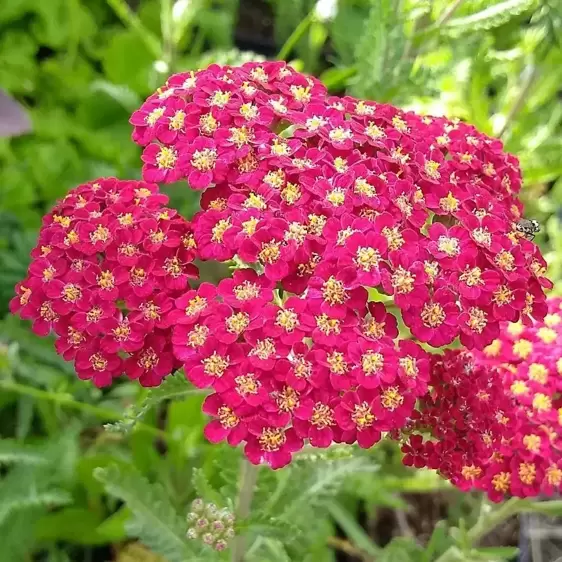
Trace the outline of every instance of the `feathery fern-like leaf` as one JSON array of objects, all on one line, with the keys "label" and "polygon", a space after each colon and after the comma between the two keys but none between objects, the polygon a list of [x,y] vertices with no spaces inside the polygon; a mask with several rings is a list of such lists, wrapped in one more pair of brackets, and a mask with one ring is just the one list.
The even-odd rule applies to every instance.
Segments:
[{"label": "feathery fern-like leaf", "polygon": [[479,31],[488,30],[499,27],[507,23],[512,19],[532,9],[536,8],[538,4],[537,0],[504,0],[504,1],[491,5],[482,10],[470,15],[454,18],[447,22],[443,30],[446,34],[457,36],[467,33],[471,33]]},{"label": "feathery fern-like leaf", "polygon": [[136,472],[122,473],[115,465],[104,469],[99,468],[95,470],[94,475],[99,481],[103,483],[108,493],[124,501],[132,512],[133,518],[127,525],[127,530],[155,552],[162,555],[170,562],[196,562],[200,560],[212,560],[212,554],[203,558],[198,557],[194,546],[185,540],[186,524],[184,520],[175,510],[167,497],[165,489],[161,485],[149,483],[146,479]]},{"label": "feathery fern-like leaf", "polygon": [[49,460],[47,455],[44,450],[28,445],[22,444],[10,439],[0,439],[0,465],[15,464],[24,464],[29,465],[44,464]]},{"label": "feathery fern-like leaf", "polygon": [[140,405],[132,407],[126,412],[122,421],[105,425],[105,429],[112,432],[117,432],[127,434],[133,430],[137,423],[141,421],[149,410],[164,400],[183,398],[192,394],[201,394],[202,391],[193,387],[186,379],[182,370],[166,377],[160,386],[150,390],[145,398]]},{"label": "feathery fern-like leaf", "polygon": [[46,506],[50,507],[66,505],[72,502],[72,497],[70,493],[50,483],[48,477],[43,477],[39,467],[32,467],[21,465],[10,470],[8,474],[0,483],[0,525],[15,513],[23,509]]}]

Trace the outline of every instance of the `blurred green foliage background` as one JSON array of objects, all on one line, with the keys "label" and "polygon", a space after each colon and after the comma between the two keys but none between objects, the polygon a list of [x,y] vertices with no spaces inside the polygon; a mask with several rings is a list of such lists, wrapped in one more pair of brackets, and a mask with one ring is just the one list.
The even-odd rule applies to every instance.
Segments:
[{"label": "blurred green foliage background", "polygon": [[[522,195],[529,217],[538,219],[543,227],[537,239],[547,257],[557,293],[562,289],[562,51],[560,47],[562,8],[560,0],[227,0],[5,0],[0,3],[0,87],[23,106],[32,120],[32,133],[0,140],[0,557],[3,562],[38,560],[51,562],[161,560],[133,542],[137,538],[171,561],[228,559],[228,555],[199,553],[184,540],[186,504],[197,495],[226,507],[236,495],[238,451],[207,445],[202,436],[201,396],[178,377],[151,394],[128,382],[102,392],[76,379],[72,368],[53,353],[52,342],[38,340],[26,325],[6,315],[14,284],[23,277],[42,215],[74,185],[98,176],[140,177],[139,149],[130,141],[129,114],[174,71],[199,68],[213,62],[233,64],[259,58],[286,58],[299,69],[319,76],[336,95],[346,93],[428,113],[458,117],[503,140],[507,150],[520,157],[525,183]],[[359,560],[431,562],[455,540],[436,521],[444,517],[453,525],[462,517],[474,519],[479,498],[454,494],[429,473],[412,474],[402,468],[396,451],[384,446],[358,456],[342,450],[324,457],[306,458],[278,474],[262,471],[254,519],[247,523],[251,542],[247,561]],[[195,209],[198,199],[178,185],[171,191],[172,203],[188,216]],[[509,559],[513,549],[470,553],[484,560]],[[126,420],[107,432],[102,424],[120,421],[128,407]],[[423,506],[425,496],[431,498],[432,515]],[[510,536],[496,539],[501,546],[514,541]],[[419,509],[430,524],[419,526]],[[390,531],[379,528],[388,518]]]}]

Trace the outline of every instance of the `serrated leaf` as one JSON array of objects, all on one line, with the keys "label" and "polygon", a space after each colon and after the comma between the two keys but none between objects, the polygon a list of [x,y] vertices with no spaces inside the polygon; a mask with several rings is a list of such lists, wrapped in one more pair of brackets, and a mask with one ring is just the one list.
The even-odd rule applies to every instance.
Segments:
[{"label": "serrated leaf", "polygon": [[196,562],[200,559],[195,555],[194,548],[185,540],[186,524],[183,518],[176,512],[167,496],[164,488],[159,484],[152,484],[134,470],[123,474],[115,465],[104,469],[95,469],[94,474],[99,481],[103,483],[108,493],[124,501],[132,512],[133,516],[132,520],[128,522],[127,527],[130,534],[137,537],[155,552],[167,558],[169,562],[182,562],[191,561]]},{"label": "serrated leaf", "polygon": [[9,439],[2,439],[0,442],[0,464],[11,464],[20,463],[29,465],[44,464],[49,460],[44,450],[31,446],[19,443]]},{"label": "serrated leaf", "polygon": [[520,15],[536,6],[538,0],[505,0],[505,1],[494,4],[480,11],[470,15],[451,19],[445,26],[445,31],[455,35],[484,30],[489,30],[504,25],[513,18]]},{"label": "serrated leaf", "polygon": [[156,405],[165,400],[170,400],[184,398],[189,395],[202,394],[202,390],[196,389],[187,381],[184,374],[180,371],[166,377],[160,386],[150,390],[141,404],[133,407],[126,412],[123,421],[104,425],[107,430],[115,432],[128,433],[133,430],[136,424],[143,419],[147,412]]},{"label": "serrated leaf", "polygon": [[550,500],[552,501],[540,502],[534,502],[531,506],[529,510],[536,513],[540,513],[551,516],[557,516],[562,515],[562,500]]},{"label": "serrated leaf", "polygon": [[212,502],[220,506],[223,506],[225,502],[225,498],[213,487],[207,478],[203,469],[201,468],[197,468],[193,470],[192,480],[192,484],[197,495],[206,501]]},{"label": "serrated leaf", "polygon": [[480,560],[484,560],[488,562],[505,561],[510,560],[518,555],[519,551],[518,547],[483,547],[476,549],[472,549],[470,552],[470,556]]},{"label": "serrated leaf", "polygon": [[371,556],[378,556],[380,553],[380,549],[371,539],[363,528],[359,524],[356,517],[348,512],[342,505],[336,502],[331,502],[328,506],[328,510],[330,514],[336,522],[343,530],[353,545],[363,552]]}]

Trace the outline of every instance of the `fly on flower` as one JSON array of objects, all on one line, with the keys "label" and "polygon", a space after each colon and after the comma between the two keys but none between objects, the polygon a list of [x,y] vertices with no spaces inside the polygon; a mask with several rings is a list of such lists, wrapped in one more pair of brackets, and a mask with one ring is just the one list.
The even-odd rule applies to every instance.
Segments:
[{"label": "fly on flower", "polygon": [[531,241],[534,240],[536,234],[540,232],[540,226],[539,222],[535,219],[526,219],[522,218],[524,219],[520,219],[516,225],[516,230],[524,235],[524,237]]}]

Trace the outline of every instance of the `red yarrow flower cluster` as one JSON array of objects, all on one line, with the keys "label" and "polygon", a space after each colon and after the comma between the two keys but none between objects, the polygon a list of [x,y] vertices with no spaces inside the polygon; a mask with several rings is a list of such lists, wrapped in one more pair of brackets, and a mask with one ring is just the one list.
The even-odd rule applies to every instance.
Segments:
[{"label": "red yarrow flower cluster", "polygon": [[[286,465],[306,441],[317,448],[340,442],[370,447],[385,434],[394,435],[412,423],[416,401],[428,393],[430,356],[419,344],[440,347],[458,338],[468,348],[482,349],[493,341],[503,320],[529,322],[544,315],[545,262],[537,248],[516,229],[522,208],[516,196],[522,182],[516,159],[503,152],[501,143],[458,121],[420,116],[384,104],[330,96],[319,80],[299,73],[283,62],[264,62],[232,67],[213,65],[201,71],[175,74],[132,115],[133,140],[143,147],[143,180],[168,183],[184,180],[201,193],[200,208],[189,224],[163,205],[168,201],[152,186],[130,182],[103,187],[96,196],[91,183],[69,196],[46,220],[28,277],[19,287],[13,306],[43,334],[53,328],[58,335],[57,348],[67,359],[74,359],[79,375],[104,385],[122,371],[145,384],[156,384],[170,371],[181,366],[194,386],[210,390],[203,409],[213,418],[204,432],[211,441],[227,440],[232,446],[244,443],[246,456],[254,463],[265,462],[276,468]],[[196,274],[192,259],[234,264],[234,275],[215,284],[187,285]],[[74,258],[92,262],[78,281],[80,293],[71,292],[69,272]],[[397,319],[382,302],[392,302],[414,339],[399,337]],[[124,321],[130,329],[126,347],[112,336]],[[119,217],[129,212],[134,229],[120,223]],[[93,306],[104,322],[88,321]],[[135,193],[145,188],[152,194],[144,199]],[[75,329],[84,338],[71,345]],[[40,247],[53,248],[51,258]]]},{"label": "red yarrow flower cluster", "polygon": [[73,361],[79,378],[92,380],[97,386],[106,386],[122,373],[146,386],[155,386],[180,365],[172,353],[171,330],[167,312],[173,308],[173,299],[185,291],[189,279],[197,277],[197,268],[191,263],[195,255],[193,236],[189,223],[166,205],[168,199],[154,184],[110,178],[96,180],[73,189],[44,219],[27,277],[15,287],[17,295],[10,303],[11,311],[33,322],[33,331],[43,337],[54,331],[57,337],[55,348],[66,361]]},{"label": "red yarrow flower cluster", "polygon": [[393,297],[414,337],[437,348],[459,337],[464,347],[482,349],[498,335],[499,322],[539,317],[544,307],[543,287],[551,286],[544,277],[545,263],[538,249],[516,229],[522,207],[516,196],[522,182],[516,158],[503,152],[501,142],[487,137],[465,123],[404,112],[387,104],[327,96],[325,87],[314,78],[300,74],[282,62],[264,62],[232,67],[213,65],[204,70],[174,75],[132,115],[133,139],[144,147],[144,179],[167,182],[185,179],[193,189],[203,190],[202,209],[194,218],[194,232],[202,259],[225,261],[237,256],[246,263],[258,264],[268,278],[294,294],[305,292],[318,264],[348,270],[361,286],[378,288]]},{"label": "red yarrow flower cluster", "polygon": [[431,391],[420,402],[420,408],[409,429],[415,431],[403,448],[406,465],[433,467],[463,490],[475,488],[483,490],[496,502],[510,496],[528,497],[559,492],[562,481],[562,442],[560,438],[562,426],[562,402],[560,398],[562,367],[562,299],[548,299],[548,312],[543,321],[527,325],[520,323],[503,324],[500,337],[481,352],[451,352],[432,358]]}]

